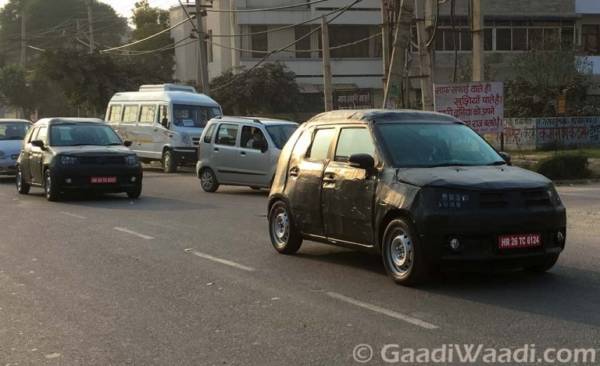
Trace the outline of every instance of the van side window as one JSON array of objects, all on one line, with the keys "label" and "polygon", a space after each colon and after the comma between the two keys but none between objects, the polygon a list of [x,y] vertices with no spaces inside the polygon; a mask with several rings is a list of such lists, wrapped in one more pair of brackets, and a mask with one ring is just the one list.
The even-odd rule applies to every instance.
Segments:
[{"label": "van side window", "polygon": [[375,158],[375,147],[369,132],[366,128],[343,128],[340,132],[335,155],[335,161],[347,162],[350,156],[356,154],[368,154]]},{"label": "van side window", "polygon": [[155,120],[156,110],[157,109],[156,105],[142,105],[140,111],[140,120],[138,120],[142,123],[152,124]]},{"label": "van side window", "polygon": [[203,138],[204,143],[209,143],[211,142],[213,133],[216,125],[215,124],[211,124],[208,128],[204,136],[204,140]]},{"label": "van side window", "polygon": [[122,118],[122,112],[123,108],[122,105],[112,105],[109,110],[108,121],[111,122],[121,122]]},{"label": "van side window", "polygon": [[317,130],[314,136],[312,144],[306,156],[307,159],[315,161],[321,161],[327,159],[329,150],[332,142],[335,135],[335,129],[332,128],[328,129],[321,129]]},{"label": "van side window", "polygon": [[136,105],[128,105],[124,107],[123,120],[123,122],[137,122],[138,118],[138,106]]},{"label": "van side window", "polygon": [[231,146],[235,146],[239,126],[231,124],[221,124],[218,129],[215,144],[226,145]]},{"label": "van side window", "polygon": [[157,123],[161,124],[162,125],[166,128],[168,128],[169,124],[167,106],[163,105],[160,105],[159,108],[157,118]]}]

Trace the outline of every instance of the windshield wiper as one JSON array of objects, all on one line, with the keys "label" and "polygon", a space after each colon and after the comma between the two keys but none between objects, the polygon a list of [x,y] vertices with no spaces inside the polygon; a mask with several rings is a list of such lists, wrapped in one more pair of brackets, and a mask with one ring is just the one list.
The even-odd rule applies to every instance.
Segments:
[{"label": "windshield wiper", "polygon": [[444,167],[461,166],[473,166],[472,164],[456,163],[440,163],[442,164],[437,164],[429,166],[427,166],[431,168],[440,167]]},{"label": "windshield wiper", "polygon": [[494,166],[505,165],[507,164],[506,161],[497,161],[487,164],[489,166]]}]

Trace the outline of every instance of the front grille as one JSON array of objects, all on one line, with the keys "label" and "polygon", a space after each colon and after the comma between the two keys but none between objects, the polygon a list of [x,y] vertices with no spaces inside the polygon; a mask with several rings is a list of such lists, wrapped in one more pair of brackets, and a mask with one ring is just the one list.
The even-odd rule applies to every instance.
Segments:
[{"label": "front grille", "polygon": [[80,164],[91,165],[125,165],[125,158],[122,156],[85,156],[81,157],[77,157]]},{"label": "front grille", "polygon": [[505,193],[501,192],[482,192],[479,196],[480,208],[500,208],[505,207],[509,204]]},{"label": "front grille", "polygon": [[522,196],[524,200],[526,206],[530,207],[533,206],[550,206],[551,204],[550,197],[547,191],[543,189],[538,189],[536,190],[530,190],[522,192]]}]

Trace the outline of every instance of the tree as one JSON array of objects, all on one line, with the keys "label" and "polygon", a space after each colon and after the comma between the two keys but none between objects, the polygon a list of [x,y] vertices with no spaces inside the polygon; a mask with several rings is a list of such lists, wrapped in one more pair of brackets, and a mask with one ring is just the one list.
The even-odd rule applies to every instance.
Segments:
[{"label": "tree", "polygon": [[[164,82],[171,81],[173,77],[174,58],[173,40],[168,31],[158,36],[129,48],[134,51],[138,51],[138,55],[132,57],[128,62],[137,64],[138,66],[148,70],[147,75],[150,75],[159,82]],[[169,15],[168,11],[158,8],[150,6],[148,0],[142,0],[135,3],[132,19],[135,28],[132,33],[132,41],[140,40],[169,28]],[[148,54],[142,53],[148,50]]]},{"label": "tree", "polygon": [[[87,10],[87,0],[10,0],[0,11],[0,47],[8,61],[14,63],[18,62],[21,38],[21,14],[26,14],[27,20],[27,40],[30,45],[44,49],[83,47],[82,43],[89,42]],[[94,0],[92,4],[94,17],[93,24],[95,31],[95,42],[100,45],[111,46],[119,44],[127,29],[126,19],[119,17],[111,6]]]},{"label": "tree", "polygon": [[8,102],[11,105],[20,108],[24,116],[29,116],[35,109],[35,98],[33,98],[33,91],[28,83],[25,70],[21,67],[17,65],[8,65],[0,68],[0,92]]},{"label": "tree", "polygon": [[535,50],[523,54],[515,58],[512,65],[512,70],[515,76],[512,80],[508,81],[506,91],[506,115],[510,117],[552,117],[557,115],[557,100],[559,96],[564,95],[567,101],[567,114],[573,116],[598,113],[598,109],[586,102],[587,89],[590,85],[590,68],[585,59],[577,57],[576,53],[572,50],[540,51]]},{"label": "tree", "polygon": [[293,113],[297,112],[301,102],[299,89],[295,79],[295,74],[280,63],[269,63],[249,71],[241,69],[239,74],[234,74],[231,70],[214,79],[211,83],[211,96],[221,104],[227,114],[241,114],[245,115]]}]

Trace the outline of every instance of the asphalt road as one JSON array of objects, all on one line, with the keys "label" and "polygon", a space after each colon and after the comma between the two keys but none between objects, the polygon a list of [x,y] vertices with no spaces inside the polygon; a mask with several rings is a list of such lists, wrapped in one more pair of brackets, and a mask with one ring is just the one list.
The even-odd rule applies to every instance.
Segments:
[{"label": "asphalt road", "polygon": [[[11,180],[0,184],[0,365],[354,365],[352,351],[357,344],[369,343],[376,351],[386,344],[419,348],[458,343],[483,344],[488,347],[517,347],[533,343],[538,350],[547,347],[600,348],[600,186],[563,187],[559,190],[569,211],[568,247],[552,272],[539,276],[519,272],[487,274],[469,273],[447,273],[426,286],[414,289],[397,286],[387,278],[378,257],[306,241],[298,256],[278,255],[269,244],[266,220],[266,192],[255,192],[245,188],[223,188],[216,194],[203,193],[196,178],[190,174],[165,175],[159,172],[146,172],[143,199],[133,202],[123,195],[76,197],[61,203],[48,203],[36,188],[29,196],[17,196]],[[383,363],[376,355],[371,364]]]}]

